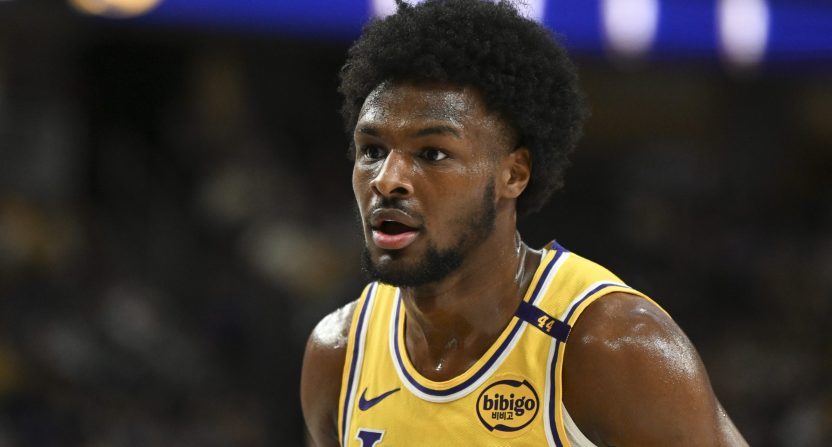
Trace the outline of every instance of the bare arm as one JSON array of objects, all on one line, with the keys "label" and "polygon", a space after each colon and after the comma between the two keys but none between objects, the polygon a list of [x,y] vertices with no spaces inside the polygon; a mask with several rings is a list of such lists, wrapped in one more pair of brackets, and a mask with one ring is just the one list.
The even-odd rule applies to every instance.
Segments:
[{"label": "bare arm", "polygon": [[308,437],[308,446],[313,447],[335,447],[339,446],[337,422],[341,381],[346,353],[349,329],[356,303],[353,302],[333,312],[320,321],[309,337],[305,351],[301,382],[301,401]]},{"label": "bare arm", "polygon": [[672,319],[650,302],[629,294],[615,293],[597,300],[586,309],[574,327],[565,351],[564,376],[564,393],[565,405],[582,432],[595,443],[602,446],[748,446],[715,397],[703,364],[693,345]]}]

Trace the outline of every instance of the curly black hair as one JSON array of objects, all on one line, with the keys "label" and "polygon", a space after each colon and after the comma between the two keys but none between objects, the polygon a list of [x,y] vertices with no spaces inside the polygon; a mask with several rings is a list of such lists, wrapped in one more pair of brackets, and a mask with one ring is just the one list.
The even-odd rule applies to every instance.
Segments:
[{"label": "curly black hair", "polygon": [[[342,69],[340,91],[344,97],[342,112],[347,131],[352,134],[365,98],[384,81],[435,82],[474,87],[479,90],[488,109],[500,115],[515,130],[517,147],[526,146],[531,152],[532,172],[529,184],[517,203],[518,215],[524,216],[539,210],[553,193],[562,186],[564,170],[579,138],[586,113],[583,98],[577,86],[577,71],[563,48],[545,28],[519,14],[509,1],[459,0],[429,0],[414,7],[398,0],[398,10],[395,14],[369,23],[364,29],[361,38],[349,49],[347,62]],[[349,153],[355,154],[352,144]]]}]

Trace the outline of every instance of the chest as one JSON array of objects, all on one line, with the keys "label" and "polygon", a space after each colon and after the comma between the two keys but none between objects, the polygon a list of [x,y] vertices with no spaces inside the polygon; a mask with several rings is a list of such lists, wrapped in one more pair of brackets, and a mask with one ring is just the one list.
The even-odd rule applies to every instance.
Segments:
[{"label": "chest", "polygon": [[353,396],[345,402],[344,441],[349,447],[420,446],[432,445],[533,446],[547,445],[547,419],[550,415],[547,407],[552,391],[550,362],[556,341],[519,320],[512,321],[491,349],[464,373],[451,380],[440,382],[428,380],[418,373],[407,357],[402,335],[400,311],[393,302],[388,306],[377,304],[367,322],[360,357],[348,395]]}]

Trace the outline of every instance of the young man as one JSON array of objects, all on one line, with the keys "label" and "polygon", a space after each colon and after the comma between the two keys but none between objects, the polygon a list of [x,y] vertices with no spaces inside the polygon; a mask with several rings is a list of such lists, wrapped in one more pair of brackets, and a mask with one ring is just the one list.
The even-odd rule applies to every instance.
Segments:
[{"label": "young man", "polygon": [[517,217],[538,210],[560,184],[567,156],[578,139],[584,114],[573,67],[561,48],[542,27],[521,17],[511,5],[472,0],[430,0],[418,6],[400,5],[397,14],[369,25],[351,51],[341,76],[345,120],[354,140],[353,184],[366,242],[364,265],[373,280],[357,300],[323,319],[308,340],[302,382],[302,402],[311,444],[317,446],[731,446],[746,445],[715,397],[704,368],[693,346],[672,319],[647,297],[625,285],[610,272],[554,243],[536,251],[523,243],[516,229]]}]

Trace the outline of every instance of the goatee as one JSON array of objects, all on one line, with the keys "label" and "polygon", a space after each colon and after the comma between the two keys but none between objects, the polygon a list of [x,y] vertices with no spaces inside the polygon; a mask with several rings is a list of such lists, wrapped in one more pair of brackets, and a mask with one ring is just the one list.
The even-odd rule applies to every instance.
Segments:
[{"label": "goatee", "polygon": [[396,267],[396,253],[391,254],[391,260],[381,263],[375,263],[365,243],[362,258],[362,268],[372,281],[379,281],[393,286],[406,288],[420,286],[441,281],[461,266],[468,252],[490,236],[495,227],[496,217],[496,210],[494,185],[492,180],[485,189],[480,205],[470,214],[460,219],[457,231],[460,237],[456,244],[450,248],[441,250],[433,245],[429,245],[424,256],[414,267]]}]

